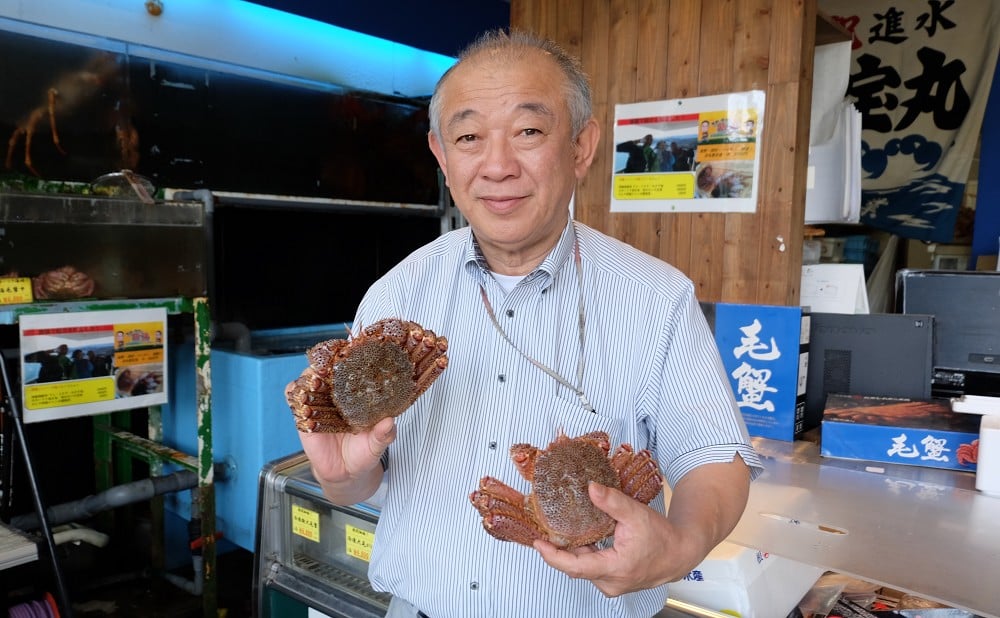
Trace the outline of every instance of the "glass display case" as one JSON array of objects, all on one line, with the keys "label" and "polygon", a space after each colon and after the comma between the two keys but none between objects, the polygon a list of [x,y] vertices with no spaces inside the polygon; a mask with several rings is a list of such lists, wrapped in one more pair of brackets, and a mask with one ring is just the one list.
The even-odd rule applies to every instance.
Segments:
[{"label": "glass display case", "polygon": [[[54,194],[0,191],[0,276],[38,277],[67,267],[93,283],[89,293],[81,293],[80,298],[113,299],[120,298],[193,297],[207,294],[208,251],[205,207],[201,201],[156,201],[149,205],[136,199],[66,194]],[[57,293],[51,300],[76,300]]]}]

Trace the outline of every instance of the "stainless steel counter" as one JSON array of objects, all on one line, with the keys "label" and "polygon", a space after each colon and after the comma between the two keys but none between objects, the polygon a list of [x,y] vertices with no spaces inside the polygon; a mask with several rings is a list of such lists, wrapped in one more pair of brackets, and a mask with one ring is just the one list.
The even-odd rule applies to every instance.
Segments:
[{"label": "stainless steel counter", "polygon": [[753,483],[746,512],[728,540],[802,562],[886,585],[993,618],[1000,618],[1000,587],[990,583],[1000,571],[1000,499],[976,492],[974,473],[819,457],[818,445],[802,441],[791,443],[757,438],[754,442],[765,463],[766,472]]}]

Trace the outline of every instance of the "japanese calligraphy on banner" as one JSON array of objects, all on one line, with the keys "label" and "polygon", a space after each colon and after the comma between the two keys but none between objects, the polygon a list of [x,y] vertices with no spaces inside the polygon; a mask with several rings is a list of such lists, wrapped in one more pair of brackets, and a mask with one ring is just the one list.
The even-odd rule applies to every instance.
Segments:
[{"label": "japanese calligraphy on banner", "polygon": [[138,408],[167,402],[166,310],[162,308],[150,308],[72,313],[24,315],[19,318],[24,423],[36,422]]},{"label": "japanese calligraphy on banner", "polygon": [[983,118],[1000,46],[1000,3],[945,0],[819,0],[819,8],[853,34],[848,94],[862,115],[862,207],[860,222],[907,238],[937,242],[952,242]]},{"label": "japanese calligraphy on banner", "polygon": [[611,212],[752,212],[756,209],[760,156],[757,142],[761,132],[765,97],[762,91],[745,92],[685,99],[616,105],[614,132],[615,152],[613,158],[611,201]]}]

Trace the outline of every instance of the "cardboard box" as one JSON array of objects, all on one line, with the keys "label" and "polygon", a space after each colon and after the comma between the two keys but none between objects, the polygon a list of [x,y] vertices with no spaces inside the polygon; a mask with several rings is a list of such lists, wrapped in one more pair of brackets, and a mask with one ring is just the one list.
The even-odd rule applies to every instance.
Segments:
[{"label": "cardboard box", "polygon": [[829,394],[821,428],[821,455],[827,457],[862,460],[968,471],[975,471],[980,419],[978,415],[953,412],[947,399],[916,399],[854,395]]},{"label": "cardboard box", "polygon": [[796,439],[804,430],[803,420],[805,413],[808,358],[809,318],[800,307],[715,303],[710,307],[714,314],[714,334],[737,401],[750,435],[788,441]]},{"label": "cardboard box", "polygon": [[727,613],[745,618],[771,618],[786,615],[795,608],[805,593],[809,591],[824,572],[823,568],[808,565],[729,542],[724,541],[709,553],[703,562],[683,579],[668,585],[669,598],[693,604],[704,609]]}]

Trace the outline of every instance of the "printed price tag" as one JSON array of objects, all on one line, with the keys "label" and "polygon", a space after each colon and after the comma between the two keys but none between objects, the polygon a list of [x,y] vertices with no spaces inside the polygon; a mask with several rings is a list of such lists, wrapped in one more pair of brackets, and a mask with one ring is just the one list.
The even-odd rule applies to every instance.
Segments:
[{"label": "printed price tag", "polygon": [[370,556],[374,541],[374,533],[349,525],[345,525],[346,543],[346,554],[365,561],[370,561]]},{"label": "printed price tag", "polygon": [[292,517],[292,533],[319,544],[320,540],[320,518],[319,513],[305,508],[299,505],[293,504],[291,513]]},{"label": "printed price tag", "polygon": [[28,277],[8,277],[4,278],[0,278],[0,304],[14,304],[31,303],[33,300],[31,279]]}]

